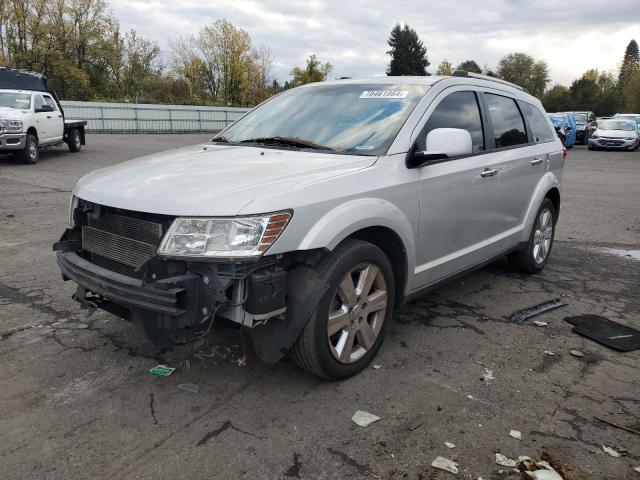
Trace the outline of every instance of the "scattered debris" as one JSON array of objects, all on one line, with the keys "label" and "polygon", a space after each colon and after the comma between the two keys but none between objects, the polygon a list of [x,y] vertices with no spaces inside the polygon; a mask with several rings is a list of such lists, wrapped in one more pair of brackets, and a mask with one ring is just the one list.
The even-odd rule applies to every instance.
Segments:
[{"label": "scattered debris", "polygon": [[153,375],[161,376],[166,377],[170,376],[175,370],[175,368],[170,367],[163,365],[157,365],[149,370],[149,373]]},{"label": "scattered debris", "polygon": [[539,320],[534,320],[533,322],[536,326],[540,327],[544,327],[549,325],[548,322],[543,321]]},{"label": "scattered debris", "polygon": [[511,322],[515,323],[522,326],[528,319],[541,314],[547,311],[568,305],[559,298],[555,298],[541,303],[524,308],[513,313],[510,318]]},{"label": "scattered debris", "polygon": [[380,369],[382,366],[383,365],[375,364],[374,363],[373,368],[376,370]]},{"label": "scattered debris", "polygon": [[458,464],[448,459],[438,456],[431,464],[432,467],[447,471],[454,474],[458,474]]},{"label": "scattered debris", "polygon": [[511,429],[513,430],[510,430],[509,435],[510,436],[513,438],[520,440],[522,439],[522,435],[520,431]]},{"label": "scattered debris", "polygon": [[640,466],[636,467],[634,467],[633,470],[639,473],[640,473]]},{"label": "scattered debris", "polygon": [[640,349],[640,331],[612,321],[604,317],[597,315],[578,315],[580,316],[566,317],[564,320],[573,325],[572,331],[604,345],[616,350],[626,352]]},{"label": "scattered debris", "polygon": [[363,411],[358,410],[354,414],[351,419],[353,422],[362,427],[367,427],[371,424],[381,419],[379,417],[370,413]]},{"label": "scattered debris", "polygon": [[473,395],[469,394],[470,395],[466,395],[466,399],[467,398],[471,400],[475,400],[475,397]]},{"label": "scattered debris", "polygon": [[517,463],[516,461],[496,452],[495,455],[495,460],[496,464],[507,467],[516,467]]},{"label": "scattered debris", "polygon": [[602,422],[612,426],[626,431],[633,434],[640,435],[640,424],[627,426],[623,426],[612,422],[608,420],[595,416],[594,415],[594,419],[595,419]]},{"label": "scattered debris", "polygon": [[200,386],[196,384],[188,383],[184,383],[186,384],[179,384],[176,388],[192,393],[199,393],[200,391]]},{"label": "scattered debris", "polygon": [[553,352],[549,350],[545,350],[544,353],[547,355],[551,356],[555,356],[556,354]]},{"label": "scattered debris", "polygon": [[247,365],[247,357],[248,356],[244,355],[237,360],[238,366],[242,367],[246,367]]},{"label": "scattered debris", "polygon": [[411,431],[413,431],[420,427],[424,424],[424,419],[423,419],[419,417],[419,418],[416,419],[408,425],[408,429]]},{"label": "scattered debris", "polygon": [[619,458],[621,455],[622,454],[610,447],[606,446],[603,445],[602,448],[603,451],[609,455],[615,458]]},{"label": "scattered debris", "polygon": [[487,368],[484,368],[484,372],[482,376],[483,376],[484,381],[489,382],[492,380],[495,380],[495,377],[493,375],[493,371]]},{"label": "scattered debris", "polygon": [[456,445],[450,442],[444,442],[445,446],[448,446],[446,447],[452,449],[456,447]]},{"label": "scattered debris", "polygon": [[563,478],[554,470],[541,469],[536,471],[530,472],[529,471],[525,472],[529,477],[535,480],[563,480]]},{"label": "scattered debris", "polygon": [[[555,468],[551,466],[549,462],[543,459],[539,461],[535,461],[529,457],[524,456],[519,458],[517,469],[522,472],[526,473],[528,477],[537,480],[564,480],[565,477],[561,476]],[[566,473],[570,468],[561,463],[561,470]],[[551,458],[547,455],[543,454],[543,458]]]},{"label": "scattered debris", "polygon": [[578,350],[570,350],[570,354],[576,357],[584,357],[585,354],[582,352]]}]

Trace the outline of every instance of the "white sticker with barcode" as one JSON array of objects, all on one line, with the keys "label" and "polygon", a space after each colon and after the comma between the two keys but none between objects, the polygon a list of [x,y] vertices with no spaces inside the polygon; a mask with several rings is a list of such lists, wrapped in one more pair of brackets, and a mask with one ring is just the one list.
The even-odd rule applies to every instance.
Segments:
[{"label": "white sticker with barcode", "polygon": [[372,91],[363,91],[359,98],[362,99],[379,99],[377,98],[386,99],[402,99],[407,97],[409,91],[395,90],[374,90]]}]

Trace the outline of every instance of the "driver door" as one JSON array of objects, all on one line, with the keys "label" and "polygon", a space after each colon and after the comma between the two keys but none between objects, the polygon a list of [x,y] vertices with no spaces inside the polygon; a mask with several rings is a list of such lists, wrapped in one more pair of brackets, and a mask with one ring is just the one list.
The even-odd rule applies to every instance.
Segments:
[{"label": "driver door", "polygon": [[471,156],[451,159],[422,167],[420,193],[420,219],[416,274],[417,285],[424,286],[478,263],[487,257],[485,246],[489,241],[494,228],[498,170],[491,162],[491,155],[485,155],[486,140],[479,99],[476,92],[465,86],[445,90],[435,101],[435,107],[430,107],[427,121],[417,140],[417,150],[424,150],[427,133],[436,128],[458,128],[468,130],[472,136],[473,152]]},{"label": "driver door", "polygon": [[34,108],[34,114],[37,132],[38,136],[38,140],[40,144],[48,142],[50,137],[48,130],[49,125],[47,117],[51,115],[51,112],[45,112],[41,111],[41,110],[45,104],[43,97],[39,94],[34,94],[34,98],[33,102]]},{"label": "driver door", "polygon": [[50,141],[61,141],[63,136],[64,123],[62,114],[53,98],[47,94],[43,94],[44,103],[54,110],[46,114],[45,119],[47,122],[47,132]]}]

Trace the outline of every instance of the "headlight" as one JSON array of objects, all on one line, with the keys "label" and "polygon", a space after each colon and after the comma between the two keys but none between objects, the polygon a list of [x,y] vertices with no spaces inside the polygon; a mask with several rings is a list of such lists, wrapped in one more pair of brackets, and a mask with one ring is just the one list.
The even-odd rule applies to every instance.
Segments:
[{"label": "headlight", "polygon": [[0,129],[6,130],[8,132],[15,133],[19,133],[22,131],[23,125],[22,121],[18,120],[3,120],[1,121],[0,122]]},{"label": "headlight", "polygon": [[72,195],[70,203],[69,213],[69,217],[68,221],[70,228],[74,228],[74,212],[75,210],[78,206],[78,198],[74,195]]},{"label": "headlight", "polygon": [[158,255],[174,257],[197,257],[204,258],[227,257],[246,257],[259,256],[266,252],[282,233],[287,225],[291,217],[291,212],[280,212],[261,216],[229,218],[176,218],[164,237],[158,251]]},{"label": "headlight", "polygon": [[599,135],[595,133],[594,132],[591,136],[592,139],[598,139],[599,137]]}]

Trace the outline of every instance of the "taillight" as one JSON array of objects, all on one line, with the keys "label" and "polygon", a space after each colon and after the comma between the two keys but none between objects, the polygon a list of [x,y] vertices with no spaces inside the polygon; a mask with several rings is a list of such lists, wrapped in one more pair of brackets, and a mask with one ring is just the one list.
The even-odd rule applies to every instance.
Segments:
[{"label": "taillight", "polygon": [[562,153],[563,159],[566,159],[567,155],[568,155],[568,151],[566,147],[563,147]]}]

